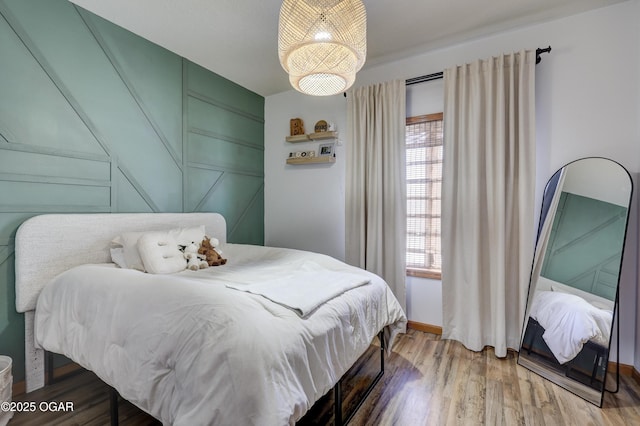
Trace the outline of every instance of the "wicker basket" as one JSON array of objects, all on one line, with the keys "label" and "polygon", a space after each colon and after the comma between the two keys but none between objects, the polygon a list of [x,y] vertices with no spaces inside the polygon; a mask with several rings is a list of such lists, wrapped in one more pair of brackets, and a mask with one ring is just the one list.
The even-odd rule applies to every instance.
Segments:
[{"label": "wicker basket", "polygon": [[[13,383],[12,372],[12,359],[7,356],[0,356],[0,404],[7,402],[11,402],[12,398],[12,387]],[[0,426],[5,426],[13,416],[13,412],[0,410]]]}]

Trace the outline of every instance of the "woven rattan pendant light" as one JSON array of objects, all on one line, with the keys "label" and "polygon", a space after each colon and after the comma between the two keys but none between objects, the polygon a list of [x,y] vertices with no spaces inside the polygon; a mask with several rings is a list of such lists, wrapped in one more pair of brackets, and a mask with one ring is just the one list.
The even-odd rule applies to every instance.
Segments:
[{"label": "woven rattan pendant light", "polygon": [[347,90],[355,81],[356,72],[362,68],[366,57],[366,10],[361,0],[284,0],[280,11],[278,45],[280,63],[287,72],[292,86],[302,93],[317,96],[333,95]]}]

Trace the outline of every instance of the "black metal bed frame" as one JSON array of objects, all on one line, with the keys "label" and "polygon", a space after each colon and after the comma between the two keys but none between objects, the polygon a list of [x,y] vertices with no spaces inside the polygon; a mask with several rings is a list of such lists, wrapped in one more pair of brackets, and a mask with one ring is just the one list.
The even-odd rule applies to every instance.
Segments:
[{"label": "black metal bed frame", "polygon": [[351,413],[350,413],[347,418],[343,423],[342,400],[342,396],[341,383],[344,378],[344,376],[338,381],[334,387],[334,422],[335,426],[342,426],[348,424],[368,397],[384,374],[384,353],[386,345],[385,344],[383,331],[379,331],[378,336],[380,343],[380,370],[370,385],[369,385]]}]

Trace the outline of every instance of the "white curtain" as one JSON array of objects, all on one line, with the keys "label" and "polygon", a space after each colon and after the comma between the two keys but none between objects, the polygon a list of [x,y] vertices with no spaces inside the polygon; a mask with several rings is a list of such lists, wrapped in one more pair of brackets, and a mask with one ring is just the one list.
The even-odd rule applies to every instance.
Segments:
[{"label": "white curtain", "polygon": [[486,346],[493,346],[497,357],[504,357],[508,348],[518,349],[533,255],[534,192],[535,188],[535,51],[522,51],[445,70],[444,153],[442,199],[442,234],[443,338],[458,340],[471,350],[480,351]]},{"label": "white curtain", "polygon": [[406,86],[404,81],[398,80],[355,89],[348,93],[347,119],[348,129],[346,176],[346,261],[381,276],[389,285],[406,313],[405,267],[406,245],[406,186],[405,163]]}]

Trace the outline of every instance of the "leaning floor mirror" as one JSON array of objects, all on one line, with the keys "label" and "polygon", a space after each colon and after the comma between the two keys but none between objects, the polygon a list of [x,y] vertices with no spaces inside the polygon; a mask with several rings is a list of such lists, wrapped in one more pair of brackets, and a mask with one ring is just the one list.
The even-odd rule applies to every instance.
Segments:
[{"label": "leaning floor mirror", "polygon": [[586,158],[569,163],[556,172],[547,183],[544,193],[522,334],[518,363],[523,366],[594,404],[601,408],[605,389],[614,318],[617,308],[618,287],[632,192],[631,175],[619,164],[606,158]]}]

